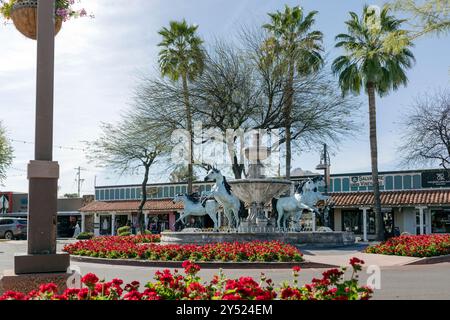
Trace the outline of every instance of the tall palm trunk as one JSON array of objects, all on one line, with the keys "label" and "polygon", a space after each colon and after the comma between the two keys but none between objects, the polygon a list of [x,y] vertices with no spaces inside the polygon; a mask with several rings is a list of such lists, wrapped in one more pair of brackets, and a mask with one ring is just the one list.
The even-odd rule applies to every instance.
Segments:
[{"label": "tall palm trunk", "polygon": [[188,194],[192,194],[193,188],[193,164],[194,160],[193,153],[193,141],[192,116],[191,107],[189,99],[189,95],[187,79],[187,75],[183,73],[182,77],[183,85],[183,90],[186,112],[187,126],[187,130],[189,134],[189,139],[188,150],[189,154],[188,171],[188,186],[187,190]]},{"label": "tall palm trunk", "polygon": [[292,119],[292,112],[294,89],[293,90],[294,72],[294,64],[291,62],[289,65],[289,76],[286,90],[287,94],[284,112],[285,122],[285,127],[286,149],[286,179],[290,179],[291,168],[292,156],[292,135],[291,131]]},{"label": "tall palm trunk", "polygon": [[367,85],[369,100],[370,137],[371,159],[373,187],[374,197],[375,217],[377,240],[384,240],[384,227],[383,218],[381,210],[381,204],[379,183],[378,174],[378,160],[377,139],[376,116],[376,107],[375,88],[373,83],[368,83]]},{"label": "tall palm trunk", "polygon": [[143,233],[144,235],[146,229],[144,216],[143,211],[143,209],[147,200],[147,186],[149,174],[149,170],[151,165],[145,164],[147,165],[144,165],[145,170],[144,174],[144,178],[141,184],[141,200],[140,204],[138,208],[138,215],[139,229],[142,235]]}]

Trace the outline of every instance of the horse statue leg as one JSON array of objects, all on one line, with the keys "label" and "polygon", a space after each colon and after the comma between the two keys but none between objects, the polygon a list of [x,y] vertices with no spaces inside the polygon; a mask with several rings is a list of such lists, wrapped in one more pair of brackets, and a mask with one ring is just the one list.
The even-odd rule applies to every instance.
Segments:
[{"label": "horse statue leg", "polygon": [[277,225],[280,230],[281,230],[281,222],[283,218],[284,212],[284,210],[280,207],[281,208],[277,208],[278,214]]},{"label": "horse statue leg", "polygon": [[239,215],[240,207],[240,203],[238,208],[233,208],[233,210],[235,221],[236,228],[239,228],[240,222]]}]

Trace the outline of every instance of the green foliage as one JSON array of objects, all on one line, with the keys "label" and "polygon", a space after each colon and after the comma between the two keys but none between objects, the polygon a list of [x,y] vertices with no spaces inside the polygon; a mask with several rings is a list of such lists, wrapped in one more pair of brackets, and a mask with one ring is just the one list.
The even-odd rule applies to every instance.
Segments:
[{"label": "green foliage", "polygon": [[408,22],[411,26],[413,30],[408,33],[408,36],[413,39],[423,35],[434,34],[439,35],[448,33],[450,29],[450,1],[446,0],[424,0],[420,1],[412,0],[395,0],[390,6],[395,10],[409,15]]},{"label": "green foliage", "polygon": [[332,69],[335,74],[339,76],[339,83],[344,94],[350,92],[358,95],[362,89],[366,90],[370,83],[380,95],[385,95],[391,90],[395,90],[401,85],[407,85],[407,79],[405,70],[411,68],[415,58],[409,48],[413,46],[411,42],[405,35],[405,31],[400,29],[404,21],[389,14],[389,7],[384,6],[378,18],[366,5],[360,18],[355,12],[350,12],[351,19],[346,22],[348,30],[348,34],[339,34],[336,38],[336,48],[344,48],[345,54],[339,57],[333,62]]},{"label": "green foliage", "polygon": [[126,236],[131,235],[131,227],[129,226],[125,226],[118,228],[118,230],[117,231],[119,236]]},{"label": "green foliage", "polygon": [[11,145],[7,137],[5,129],[4,129],[1,120],[0,122],[0,184],[6,177],[6,171],[11,164],[13,159],[13,150]]},{"label": "green foliage", "polygon": [[4,17],[6,19],[10,19],[11,17],[11,12],[12,8],[16,1],[17,0],[8,0],[10,1],[5,0],[4,1],[0,1],[0,15]]},{"label": "green foliage", "polygon": [[77,237],[77,240],[89,240],[93,238],[94,236],[94,234],[89,232],[84,232],[80,233]]},{"label": "green foliage", "polygon": [[273,35],[267,40],[266,47],[272,55],[277,55],[281,54],[285,60],[285,72],[295,64],[298,73],[302,75],[309,74],[319,69],[323,64],[323,60],[321,56],[322,48],[323,34],[319,31],[310,31],[315,22],[315,17],[318,12],[313,11],[305,15],[303,9],[298,6],[292,8],[286,5],[284,12],[277,11],[276,13],[270,13],[271,23],[262,26]]},{"label": "green foliage", "polygon": [[159,54],[159,62],[162,75],[167,76],[174,81],[178,81],[180,77],[185,77],[192,81],[203,72],[205,55],[202,46],[203,41],[196,33],[199,26],[193,25],[188,25],[184,19],[182,22],[171,21],[169,28],[164,27],[159,33],[163,38],[162,42],[158,44],[162,49]]}]

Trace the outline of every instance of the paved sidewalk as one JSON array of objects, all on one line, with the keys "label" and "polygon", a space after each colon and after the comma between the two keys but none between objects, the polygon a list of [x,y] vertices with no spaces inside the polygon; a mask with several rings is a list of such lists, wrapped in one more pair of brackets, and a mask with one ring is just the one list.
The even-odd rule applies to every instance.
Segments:
[{"label": "paved sidewalk", "polygon": [[306,247],[300,248],[304,255],[305,260],[316,263],[320,263],[338,266],[344,266],[348,265],[351,258],[356,257],[365,261],[365,266],[376,265],[381,267],[402,266],[421,260],[421,258],[410,257],[392,256],[373,254],[367,254],[362,252],[367,246],[367,244],[361,243],[353,246],[328,249],[324,249],[311,247]]}]

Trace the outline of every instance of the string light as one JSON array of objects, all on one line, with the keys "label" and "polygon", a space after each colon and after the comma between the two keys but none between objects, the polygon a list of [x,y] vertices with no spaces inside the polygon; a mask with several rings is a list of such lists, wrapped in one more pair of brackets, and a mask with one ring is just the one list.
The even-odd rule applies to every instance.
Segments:
[{"label": "string light", "polygon": [[[87,150],[87,149],[75,147],[68,146],[54,145],[53,144],[53,148],[60,149],[75,151],[81,151],[86,152]],[[10,139],[11,142],[16,143],[26,144],[33,145],[36,143],[32,142],[21,140]]]}]

